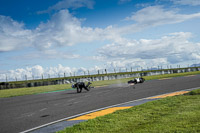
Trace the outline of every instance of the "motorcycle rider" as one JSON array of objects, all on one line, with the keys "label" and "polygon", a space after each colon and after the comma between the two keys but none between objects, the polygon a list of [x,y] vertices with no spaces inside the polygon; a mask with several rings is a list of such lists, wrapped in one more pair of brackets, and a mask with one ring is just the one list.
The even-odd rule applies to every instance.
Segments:
[{"label": "motorcycle rider", "polygon": [[83,88],[88,91],[89,91],[89,88],[88,88],[90,84],[93,84],[89,82],[88,83],[86,86],[84,82],[78,82],[74,84],[73,83],[72,88],[77,88],[77,93],[80,93],[82,91],[82,87]]},{"label": "motorcycle rider", "polygon": [[145,79],[141,77],[139,78],[135,78],[132,80],[128,81],[128,84],[133,84],[133,85],[138,83],[142,83],[146,80]]}]

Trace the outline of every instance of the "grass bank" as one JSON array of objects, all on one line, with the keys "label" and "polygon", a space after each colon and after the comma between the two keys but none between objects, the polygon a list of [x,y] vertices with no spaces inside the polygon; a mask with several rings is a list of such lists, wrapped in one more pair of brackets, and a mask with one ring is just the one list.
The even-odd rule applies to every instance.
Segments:
[{"label": "grass bank", "polygon": [[169,97],[155,101],[150,102],[124,110],[120,110],[110,114],[90,120],[81,123],[65,129],[65,130],[58,132],[61,133],[66,133],[70,132],[77,133],[100,133],[104,132],[121,133],[144,133],[148,132],[157,133],[161,132],[163,133],[176,132],[191,133],[195,133],[200,132],[200,89],[191,92],[187,94],[179,96]]},{"label": "grass bank", "polygon": [[71,84],[61,84],[63,85],[59,85],[43,86],[36,87],[22,88],[12,89],[0,90],[0,98],[11,97],[18,96],[29,95],[43,93],[54,91],[59,91],[66,90],[71,88]]},{"label": "grass bank", "polygon": [[[68,89],[71,89],[71,84],[65,84],[61,85],[54,85],[46,86],[34,87],[22,88],[12,89],[0,90],[0,98],[10,97],[26,95],[30,95],[35,94],[48,92],[55,91],[60,91]],[[188,72],[184,73],[170,74],[160,75],[148,76],[144,76],[145,79],[148,80],[158,79],[165,78],[175,77],[191,75],[200,74],[200,71],[195,71],[197,72]],[[126,79],[110,80],[100,81],[96,81],[92,82],[94,87],[98,86],[101,86],[113,84],[120,83],[125,83],[129,80],[134,78],[124,78]]]}]

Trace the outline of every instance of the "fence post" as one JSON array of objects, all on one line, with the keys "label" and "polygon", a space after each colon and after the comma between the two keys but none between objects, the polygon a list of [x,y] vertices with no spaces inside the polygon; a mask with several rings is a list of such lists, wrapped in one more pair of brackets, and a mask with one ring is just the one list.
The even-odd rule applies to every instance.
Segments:
[{"label": "fence post", "polygon": [[27,82],[27,75],[25,75],[25,79]]},{"label": "fence post", "polygon": [[7,75],[6,76],[6,82],[8,82]]}]

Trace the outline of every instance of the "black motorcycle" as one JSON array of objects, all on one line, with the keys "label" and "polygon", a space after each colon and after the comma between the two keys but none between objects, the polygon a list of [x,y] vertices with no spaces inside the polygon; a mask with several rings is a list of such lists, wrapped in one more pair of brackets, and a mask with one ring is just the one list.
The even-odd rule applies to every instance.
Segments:
[{"label": "black motorcycle", "polygon": [[83,88],[88,91],[92,90],[90,89],[95,87],[91,87],[93,86],[91,84],[93,83],[89,82],[88,82],[86,86],[84,82],[78,82],[74,84],[73,83],[72,88],[76,88],[77,89],[77,93],[81,93],[82,92],[82,88]]}]

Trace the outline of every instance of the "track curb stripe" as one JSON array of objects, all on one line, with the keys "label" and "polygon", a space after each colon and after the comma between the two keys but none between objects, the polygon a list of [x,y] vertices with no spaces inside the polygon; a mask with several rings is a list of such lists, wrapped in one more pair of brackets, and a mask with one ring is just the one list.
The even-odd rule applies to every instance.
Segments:
[{"label": "track curb stripe", "polygon": [[154,99],[163,98],[171,96],[181,95],[189,92],[190,91],[180,91],[178,92],[177,92],[166,94],[161,95],[153,97],[147,98],[150,99]]},{"label": "track curb stripe", "polygon": [[120,110],[127,109],[132,107],[134,106],[130,106],[126,107],[114,107],[99,111],[88,114],[75,118],[69,120],[69,121],[74,120],[84,120],[93,119],[97,117],[106,115],[114,112],[118,110]]}]

